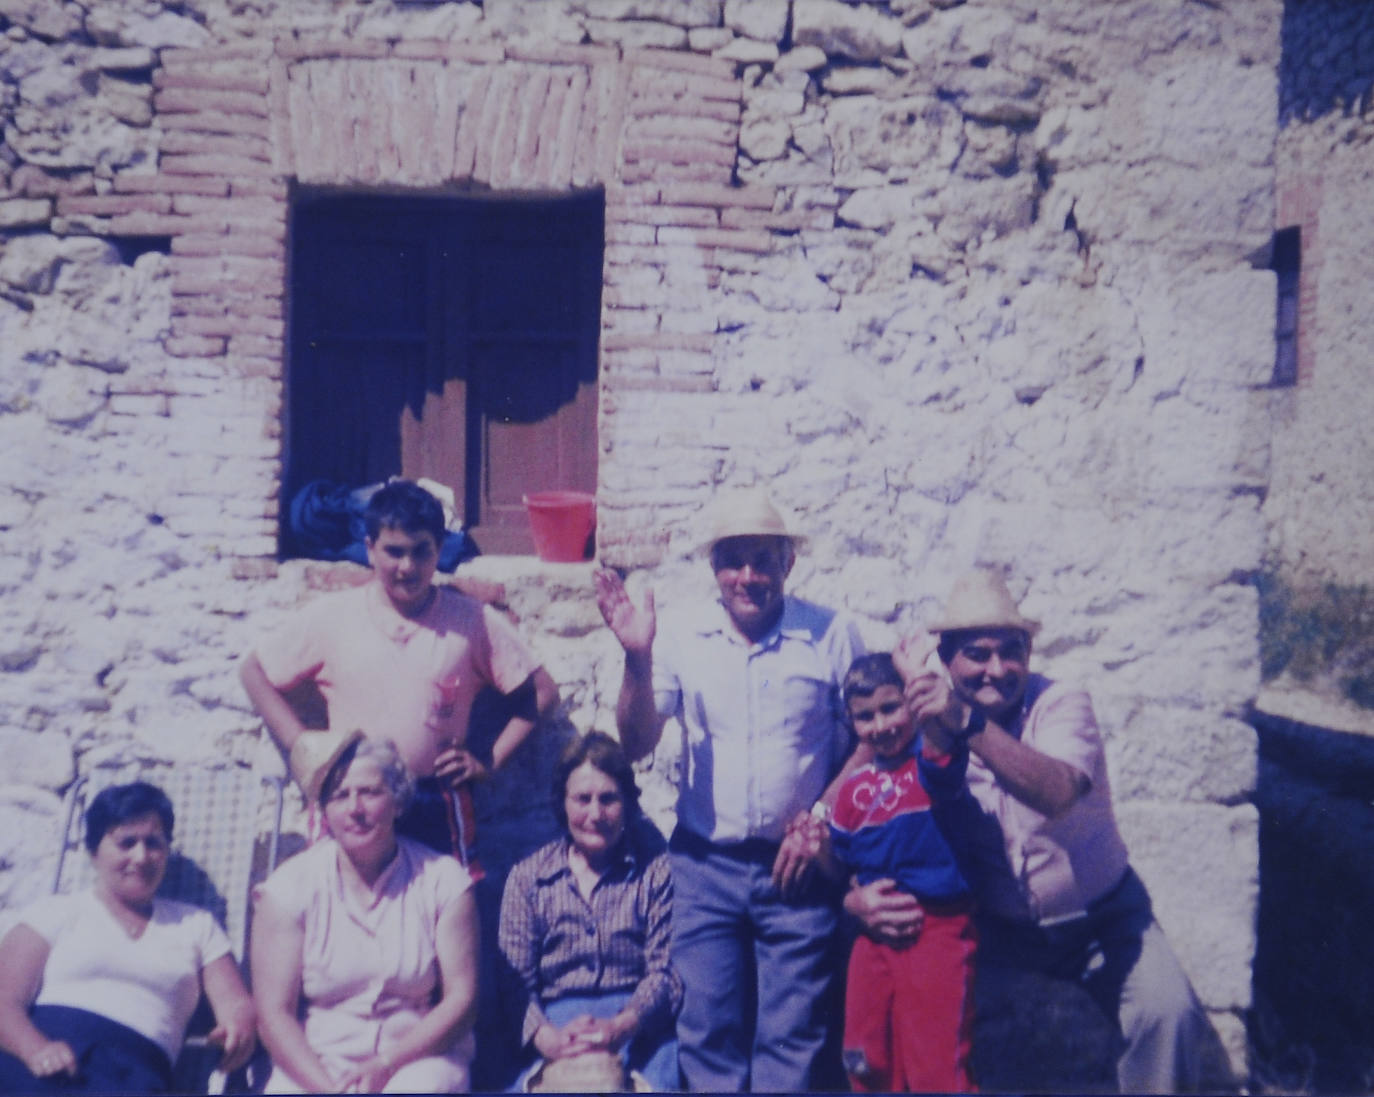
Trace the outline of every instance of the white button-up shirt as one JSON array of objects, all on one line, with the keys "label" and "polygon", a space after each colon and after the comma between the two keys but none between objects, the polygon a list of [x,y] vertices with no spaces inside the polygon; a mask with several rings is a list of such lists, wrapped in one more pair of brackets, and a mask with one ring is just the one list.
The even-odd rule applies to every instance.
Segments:
[{"label": "white button-up shirt", "polygon": [[850,735],[842,717],[840,684],[852,660],[864,650],[856,625],[845,615],[787,596],[778,626],[752,646],[737,633],[719,601],[677,616],[665,616],[655,639],[653,654],[655,704],[660,715],[678,717],[684,738],[679,784],[678,823],[700,837],[725,844],[755,837],[780,842],[790,819],[816,802],[850,750]]}]

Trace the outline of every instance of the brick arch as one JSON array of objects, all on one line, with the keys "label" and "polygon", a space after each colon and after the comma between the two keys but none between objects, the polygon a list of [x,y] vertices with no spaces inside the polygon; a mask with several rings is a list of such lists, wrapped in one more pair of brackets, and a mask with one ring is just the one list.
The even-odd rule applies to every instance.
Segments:
[{"label": "brick arch", "polygon": [[[479,187],[506,192],[557,192],[600,185],[606,194],[606,250],[600,358],[603,424],[612,425],[621,400],[713,390],[714,313],[711,300],[731,253],[767,254],[774,246],[773,230],[797,228],[777,212],[773,188],[734,185],[742,92],[732,63],[688,53],[591,47],[522,48],[435,41],[283,40],[164,51],[155,75],[154,124],[162,131],[156,173],[119,173],[108,196],[72,199],[69,212],[94,218],[103,234],[170,237],[173,310],[166,351],[205,365],[200,372],[249,381],[267,408],[265,433],[278,463],[285,348],[286,231],[291,183],[418,189]],[[650,563],[662,548],[659,538],[639,532],[652,508],[648,494],[608,484],[602,475],[600,541],[604,556],[618,563]]]}]

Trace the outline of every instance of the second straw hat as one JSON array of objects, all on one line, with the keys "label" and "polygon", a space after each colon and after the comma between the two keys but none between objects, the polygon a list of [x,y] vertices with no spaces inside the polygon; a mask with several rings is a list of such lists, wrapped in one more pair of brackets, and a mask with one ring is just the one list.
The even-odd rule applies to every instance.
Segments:
[{"label": "second straw hat", "polygon": [[1001,574],[987,569],[978,569],[964,574],[955,582],[940,618],[926,626],[932,633],[974,629],[1003,628],[1020,629],[1033,636],[1040,630],[1040,623],[1021,614]]}]

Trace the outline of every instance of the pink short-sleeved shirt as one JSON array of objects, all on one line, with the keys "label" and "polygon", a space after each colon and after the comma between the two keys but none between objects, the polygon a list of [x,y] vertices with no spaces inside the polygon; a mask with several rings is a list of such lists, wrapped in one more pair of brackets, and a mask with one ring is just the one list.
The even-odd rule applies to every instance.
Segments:
[{"label": "pink short-sleeved shirt", "polygon": [[360,728],[374,737],[393,739],[408,766],[419,776],[432,775],[436,755],[447,745],[464,743],[472,704],[480,688],[489,685],[506,694],[520,686],[538,666],[537,661],[513,626],[497,611],[449,587],[439,587],[430,608],[413,621],[396,612],[376,581],[349,590],[324,595],[289,618],[257,647],[256,654],[270,683],[282,691],[313,679],[327,703],[331,728]]},{"label": "pink short-sleeved shirt", "polygon": [[[284,908],[303,930],[301,989],[307,1005],[304,1027],[309,1046],[332,1072],[387,1050],[425,1016],[441,983],[437,954],[437,928],[443,912],[472,886],[468,872],[453,858],[438,854],[408,839],[398,838],[398,854],[377,882],[373,904],[366,908],[346,892],[338,863],[339,851],[334,839],[322,840],[284,863],[258,890]],[[444,1056],[465,1067],[472,1054],[470,1034]]]},{"label": "pink short-sleeved shirt", "polygon": [[[1070,765],[1089,780],[1089,786],[1072,808],[1056,819],[1048,818],[1012,796],[980,758],[970,757],[967,774],[968,791],[1000,824],[1007,862],[1032,917],[1043,924],[1081,915],[1090,903],[1107,893],[1121,878],[1128,865],[1128,855],[1114,818],[1106,761],[1102,741],[1089,696],[1085,692],[1052,683],[1038,675],[1030,675],[1024,716],[1009,730],[1028,747]],[[993,912],[1016,918],[1019,912],[990,901]]]}]

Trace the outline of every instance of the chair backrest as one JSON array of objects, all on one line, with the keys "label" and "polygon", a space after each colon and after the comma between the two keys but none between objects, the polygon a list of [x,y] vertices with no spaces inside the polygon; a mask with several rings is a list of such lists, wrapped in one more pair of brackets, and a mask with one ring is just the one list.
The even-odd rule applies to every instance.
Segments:
[{"label": "chair backrest", "polygon": [[[117,768],[99,768],[77,781],[69,794],[63,842],[53,892],[71,892],[93,883],[93,868],[83,846],[84,810],[98,791],[115,784],[144,780],[159,786],[170,798],[175,812],[173,852],[159,895],[199,905],[211,911],[226,929],[237,959],[243,960],[247,931],[250,886],[254,878],[264,876],[275,866],[284,785],[280,778],[262,776],[247,767],[187,765],[153,767],[136,764]],[[268,839],[255,873],[257,838],[264,832]]]}]

